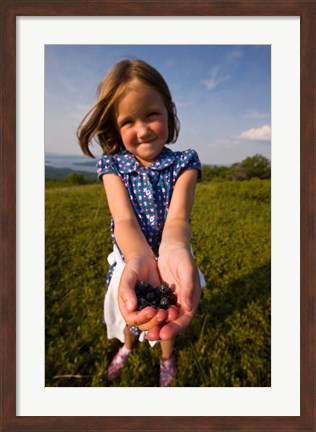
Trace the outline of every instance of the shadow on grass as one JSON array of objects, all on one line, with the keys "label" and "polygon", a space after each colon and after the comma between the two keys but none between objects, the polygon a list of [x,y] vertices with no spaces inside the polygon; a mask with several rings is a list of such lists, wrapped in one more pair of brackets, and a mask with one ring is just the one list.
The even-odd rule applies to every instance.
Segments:
[{"label": "shadow on grass", "polygon": [[202,297],[200,312],[207,312],[210,316],[210,325],[215,327],[218,323],[222,322],[233,313],[239,312],[241,313],[249,303],[258,302],[265,304],[271,297],[271,260],[269,262],[255,270],[249,274],[241,278],[231,280],[227,285],[217,289],[212,287],[205,287],[210,292],[205,297],[205,302]]},{"label": "shadow on grass", "polygon": [[[265,264],[244,277],[232,280],[225,284],[215,287],[207,287],[203,290],[199,309],[191,326],[178,338],[177,349],[181,356],[181,370],[186,372],[179,375],[178,386],[195,386],[228,387],[238,386],[253,387],[266,387],[271,385],[271,261]],[[191,364],[186,360],[191,358]]]}]

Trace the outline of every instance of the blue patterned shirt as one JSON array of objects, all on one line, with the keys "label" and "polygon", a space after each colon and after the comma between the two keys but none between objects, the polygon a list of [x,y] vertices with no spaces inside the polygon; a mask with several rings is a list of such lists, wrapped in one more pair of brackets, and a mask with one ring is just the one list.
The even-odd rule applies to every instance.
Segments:
[{"label": "blue patterned shirt", "polygon": [[[104,174],[114,174],[119,176],[122,180],[128,192],[131,203],[141,228],[148,243],[157,257],[164,225],[167,215],[174,187],[179,175],[184,171],[188,169],[198,169],[198,181],[201,177],[201,165],[196,151],[191,149],[183,151],[173,151],[165,147],[159,157],[153,163],[146,167],[142,166],[132,154],[126,150],[118,154],[112,155],[105,155],[97,162],[97,171],[100,181]],[[111,226],[111,233],[112,241],[116,244],[114,233],[114,222],[112,217]],[[113,269],[109,272],[112,274]]]}]

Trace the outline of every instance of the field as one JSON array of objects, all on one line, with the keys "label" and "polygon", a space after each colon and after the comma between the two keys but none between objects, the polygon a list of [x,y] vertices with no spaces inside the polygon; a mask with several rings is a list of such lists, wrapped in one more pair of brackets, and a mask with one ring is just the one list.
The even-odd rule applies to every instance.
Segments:
[{"label": "field", "polygon": [[[271,301],[270,180],[249,180],[202,183],[198,184],[192,218],[193,239],[192,243],[197,263],[204,275],[208,285],[203,290],[198,311],[190,327],[177,338],[176,351],[178,370],[177,386],[196,387],[231,387],[236,386],[263,387],[271,385],[270,342]],[[151,348],[147,342],[140,343],[130,357],[121,377],[112,383],[106,381],[107,366],[121,344],[115,340],[107,340],[105,326],[102,321],[105,282],[108,265],[107,256],[111,251],[111,242],[109,234],[110,218],[103,189],[100,183],[82,186],[52,187],[46,189],[46,337],[46,386],[80,387],[91,386],[114,386],[131,387],[158,386],[160,347]]]}]

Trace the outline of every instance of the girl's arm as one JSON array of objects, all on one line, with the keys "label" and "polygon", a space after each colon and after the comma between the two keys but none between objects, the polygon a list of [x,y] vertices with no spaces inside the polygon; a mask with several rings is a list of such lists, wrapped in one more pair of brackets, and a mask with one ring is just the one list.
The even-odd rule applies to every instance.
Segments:
[{"label": "girl's arm", "polygon": [[190,244],[192,235],[190,224],[190,217],[193,206],[195,190],[197,179],[197,170],[193,169],[188,169],[181,174],[177,181],[173,192],[170,206],[164,228],[162,238],[160,249],[160,253],[165,251],[168,247],[173,246],[186,247],[190,248]]},{"label": "girl's arm", "polygon": [[[197,309],[200,297],[200,282],[197,268],[192,256],[190,244],[191,240],[190,215],[193,207],[195,188],[197,180],[197,170],[193,169],[188,169],[181,174],[176,183],[173,193],[162,237],[159,253],[158,266],[162,280],[175,287],[178,302],[180,306],[180,311],[177,319],[160,328],[159,337],[162,339],[169,339],[179,333],[189,325]],[[154,330],[147,333],[147,339],[154,339],[158,337]]]},{"label": "girl's arm", "polygon": [[168,315],[166,311],[160,309],[157,314],[154,308],[148,307],[139,312],[134,309],[136,309],[137,301],[134,289],[138,281],[144,280],[155,286],[160,285],[160,279],[156,261],[152,250],[148,244],[139,224],[133,209],[126,189],[121,179],[117,176],[113,174],[104,174],[102,178],[107,198],[109,208],[114,221],[114,232],[117,243],[124,256],[126,264],[120,280],[119,295],[119,306],[123,317],[128,325],[138,325],[145,324],[145,329],[153,327],[165,319]]},{"label": "girl's arm", "polygon": [[121,179],[117,176],[113,174],[105,174],[102,178],[107,198],[109,208],[114,221],[114,230],[115,238],[124,256],[126,262],[135,257],[147,255],[153,258],[155,257],[145,238],[140,227],[128,196],[128,193]]}]

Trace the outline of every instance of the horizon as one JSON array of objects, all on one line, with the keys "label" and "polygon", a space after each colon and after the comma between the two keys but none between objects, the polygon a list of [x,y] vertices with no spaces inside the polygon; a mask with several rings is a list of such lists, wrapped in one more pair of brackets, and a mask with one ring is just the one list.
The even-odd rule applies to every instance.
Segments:
[{"label": "horizon", "polygon": [[[98,157],[93,158],[86,156],[82,154],[69,154],[54,152],[46,152],[45,150],[45,164],[49,165],[47,162],[46,158],[53,157],[57,157],[61,159],[66,158],[64,159],[81,158],[83,161],[78,163],[79,165],[92,163],[91,164],[91,165],[98,160]],[[231,163],[223,164],[207,163],[201,162],[202,165],[225,167],[228,167],[232,165],[237,164],[241,162],[248,157],[253,157],[251,156],[247,156],[247,157],[241,160],[237,160]],[[257,155],[266,157],[266,156],[259,154],[255,154]],[[271,163],[271,159],[267,157],[267,158]]]}]

